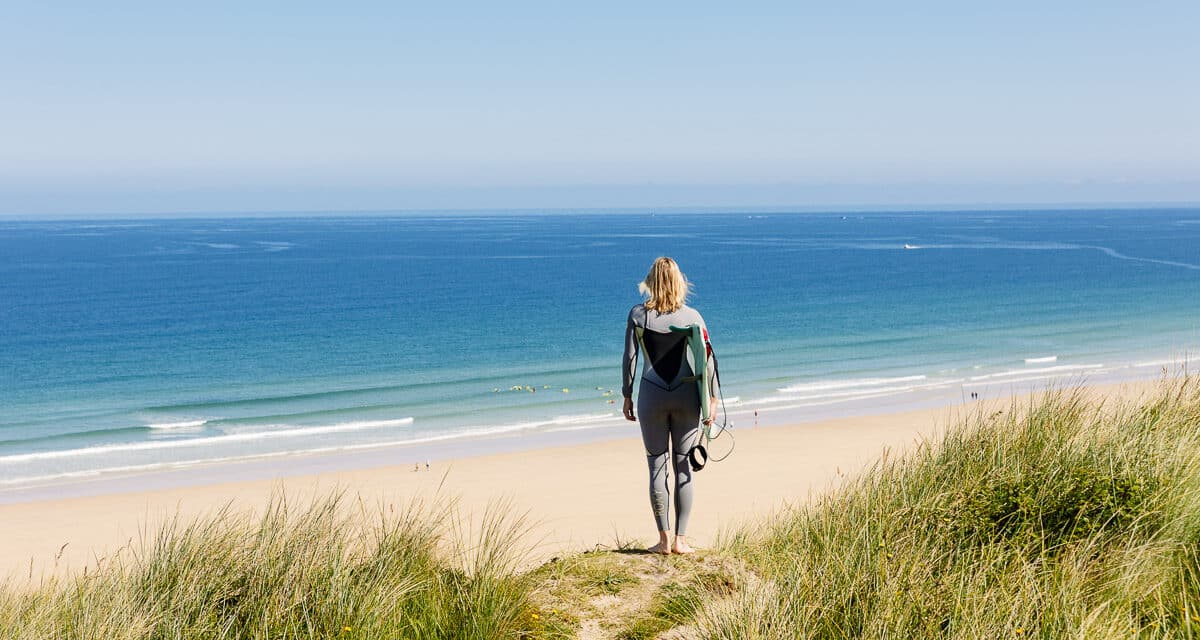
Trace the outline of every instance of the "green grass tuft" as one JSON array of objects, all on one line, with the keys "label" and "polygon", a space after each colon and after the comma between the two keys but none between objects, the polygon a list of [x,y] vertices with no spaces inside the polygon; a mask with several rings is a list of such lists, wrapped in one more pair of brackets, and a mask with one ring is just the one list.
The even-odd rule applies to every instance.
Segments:
[{"label": "green grass tuft", "polygon": [[667,582],[658,588],[651,599],[648,609],[618,632],[616,636],[622,640],[643,640],[654,637],[665,631],[691,622],[707,603],[736,593],[739,583],[737,578],[720,566],[724,562],[713,562],[720,567],[713,571],[705,568],[708,559],[702,559],[683,583]]}]

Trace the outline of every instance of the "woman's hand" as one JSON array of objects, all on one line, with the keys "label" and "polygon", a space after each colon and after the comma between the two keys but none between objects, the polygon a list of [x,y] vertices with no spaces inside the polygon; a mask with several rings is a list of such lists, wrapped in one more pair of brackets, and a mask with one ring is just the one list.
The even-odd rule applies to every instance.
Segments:
[{"label": "woman's hand", "polygon": [[710,397],[710,403],[709,418],[703,421],[704,424],[708,425],[713,423],[716,417],[718,409],[718,398],[714,397]]},{"label": "woman's hand", "polygon": [[630,421],[636,421],[636,417],[634,414],[634,409],[633,402],[631,397],[624,397],[623,414],[626,419]]}]

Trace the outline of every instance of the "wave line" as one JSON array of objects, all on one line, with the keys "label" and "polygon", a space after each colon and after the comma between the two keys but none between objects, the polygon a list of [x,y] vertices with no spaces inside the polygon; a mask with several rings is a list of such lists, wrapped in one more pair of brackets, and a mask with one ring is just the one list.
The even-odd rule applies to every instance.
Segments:
[{"label": "wave line", "polygon": [[0,463],[10,463],[67,458],[125,452],[181,448],[262,440],[325,434],[357,430],[409,425],[414,421],[411,416],[403,419],[353,422],[332,425],[246,433],[229,434],[220,436],[103,445],[71,449],[0,456]]}]

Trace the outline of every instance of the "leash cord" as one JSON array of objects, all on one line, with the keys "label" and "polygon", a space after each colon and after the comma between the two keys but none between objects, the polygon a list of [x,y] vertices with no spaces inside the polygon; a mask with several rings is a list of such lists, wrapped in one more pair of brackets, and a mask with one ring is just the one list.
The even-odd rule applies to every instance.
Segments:
[{"label": "leash cord", "polygon": [[720,400],[722,418],[720,426],[715,423],[705,430],[711,433],[711,427],[718,427],[714,435],[706,435],[706,441],[710,443],[722,435],[726,433],[729,437],[731,444],[729,451],[724,455],[718,458],[713,456],[710,460],[712,462],[719,462],[729,457],[733,452],[736,445],[736,441],[731,431],[733,426],[728,419],[728,414],[723,394],[723,385],[721,385],[719,370],[719,364],[714,350],[711,353],[713,359],[714,369],[714,377],[718,387],[718,393]]}]

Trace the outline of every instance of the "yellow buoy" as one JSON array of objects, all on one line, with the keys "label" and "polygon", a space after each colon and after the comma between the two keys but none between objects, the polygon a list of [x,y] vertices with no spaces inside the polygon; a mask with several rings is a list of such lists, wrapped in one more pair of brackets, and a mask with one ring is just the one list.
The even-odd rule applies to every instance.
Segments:
[{"label": "yellow buoy", "polygon": [[562,390],[563,393],[568,393],[570,392],[569,388],[564,387]]}]

